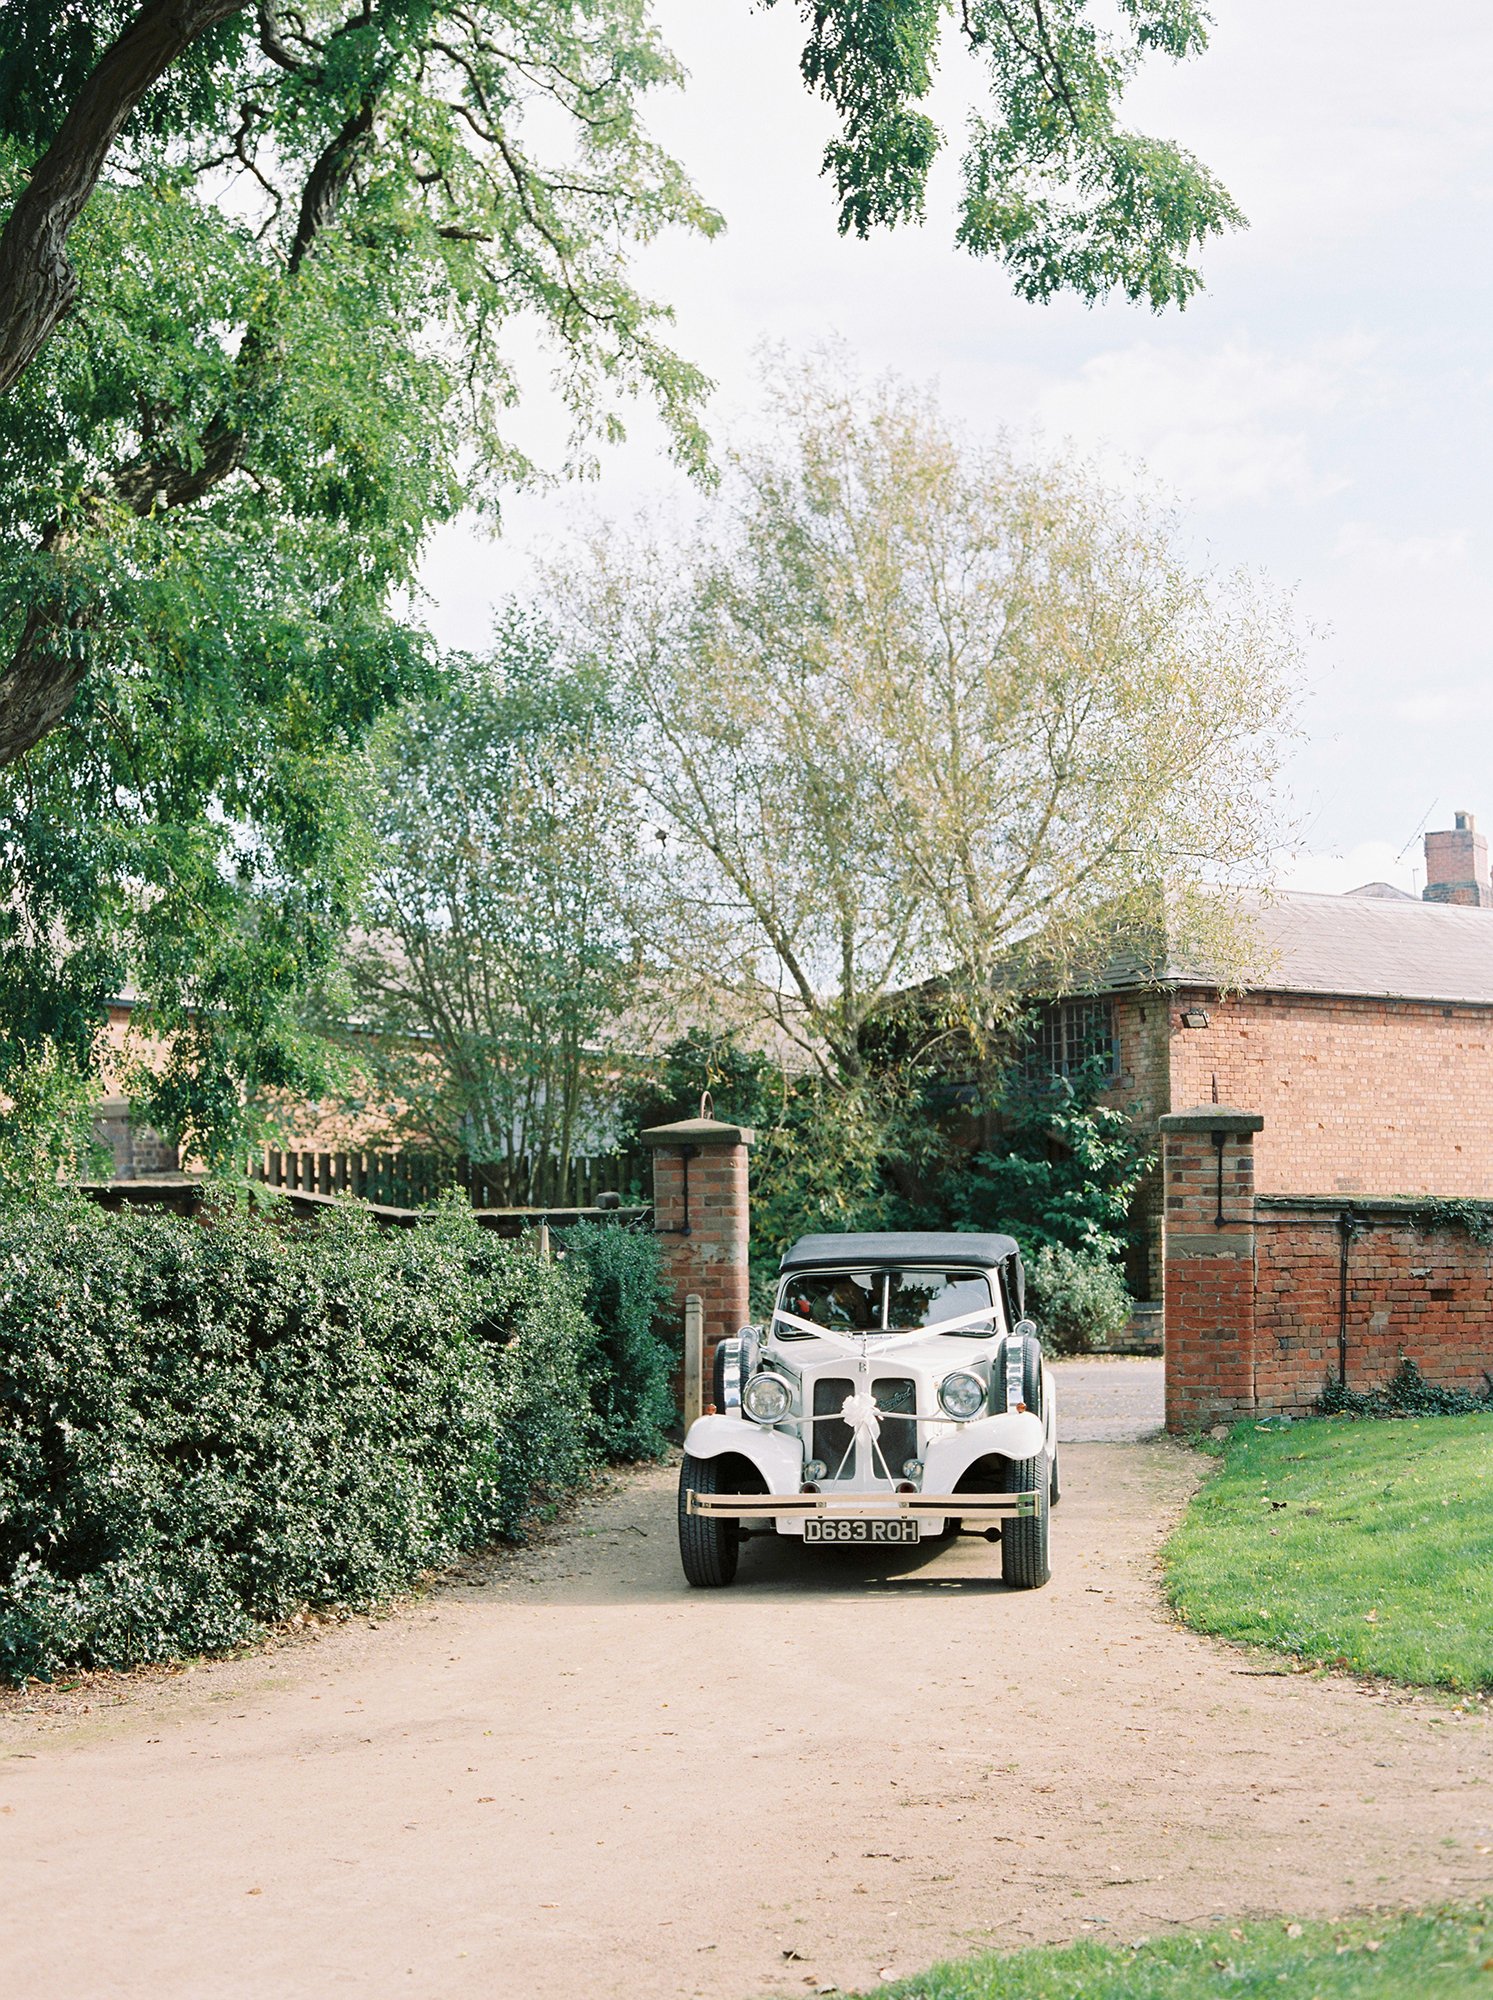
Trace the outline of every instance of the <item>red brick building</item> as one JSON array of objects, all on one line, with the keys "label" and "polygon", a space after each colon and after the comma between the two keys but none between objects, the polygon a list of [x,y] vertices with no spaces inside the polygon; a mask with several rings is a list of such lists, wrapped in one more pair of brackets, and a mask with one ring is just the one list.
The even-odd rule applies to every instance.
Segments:
[{"label": "red brick building", "polygon": [[[1108,1034],[1116,1076],[1112,1094],[1150,1131],[1162,1115],[1218,1101],[1259,1112],[1265,1121],[1254,1151],[1259,1193],[1493,1196],[1493,909],[1414,899],[1378,884],[1340,896],[1282,892],[1255,911],[1263,965],[1243,993],[1229,995],[1180,973],[1175,987],[1117,985],[1100,999],[1059,1003],[1086,1026],[1091,1043]],[[1160,1294],[1155,1191],[1147,1208],[1152,1297]]]},{"label": "red brick building", "polygon": [[1340,896],[1282,892],[1254,907],[1258,966],[1243,992],[1228,992],[1183,967],[1154,982],[1118,975],[1105,992],[1049,1008],[1042,1036],[1055,1067],[1098,1049],[1113,1063],[1112,1100],[1129,1108],[1143,1130],[1166,1133],[1166,1153],[1138,1204],[1142,1243],[1129,1275],[1137,1295],[1166,1303],[1170,1419],[1178,1424],[1253,1410],[1306,1410],[1328,1376],[1360,1387],[1383,1379],[1403,1353],[1448,1384],[1477,1385],[1493,1360],[1493,1262],[1484,1248],[1415,1214],[1414,1199],[1493,1198],[1493,905],[1486,841],[1462,812],[1451,830],[1426,835],[1427,887],[1419,900],[1379,882]]}]

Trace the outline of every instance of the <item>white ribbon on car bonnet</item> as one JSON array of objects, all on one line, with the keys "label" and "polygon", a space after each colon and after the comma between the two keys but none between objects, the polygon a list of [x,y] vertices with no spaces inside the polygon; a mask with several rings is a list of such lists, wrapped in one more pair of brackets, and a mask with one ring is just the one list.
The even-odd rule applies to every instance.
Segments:
[{"label": "white ribbon on car bonnet", "polygon": [[927,1327],[892,1336],[881,1335],[875,1329],[849,1334],[825,1328],[781,1308],[776,1308],[772,1318],[817,1337],[846,1355],[860,1359],[868,1350],[861,1344],[875,1338],[877,1356],[927,1339],[929,1335],[960,1331],[994,1317],[996,1309],[992,1304],[950,1320],[938,1322]]}]

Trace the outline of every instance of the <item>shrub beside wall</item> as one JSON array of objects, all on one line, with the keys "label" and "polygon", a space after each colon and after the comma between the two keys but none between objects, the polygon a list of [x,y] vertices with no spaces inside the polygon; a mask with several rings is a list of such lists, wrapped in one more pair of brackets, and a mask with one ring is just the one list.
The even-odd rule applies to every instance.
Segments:
[{"label": "shrub beside wall", "polygon": [[562,1240],[566,1267],[578,1279],[583,1309],[596,1330],[585,1369],[599,1448],[613,1461],[658,1457],[678,1416],[672,1390],[673,1357],[656,1330],[659,1314],[668,1308],[671,1298],[662,1280],[662,1257],[656,1236],[615,1226],[582,1223],[564,1232]]},{"label": "shrub beside wall", "polygon": [[1058,1244],[1041,1244],[1027,1262],[1027,1301],[1049,1350],[1060,1355],[1083,1354],[1118,1342],[1127,1331],[1132,1307],[1121,1267],[1102,1254],[1076,1252]]},{"label": "shrub beside wall", "polygon": [[109,1215],[85,1203],[59,1198],[0,1203],[0,1676],[16,1680],[76,1665],[122,1667],[235,1645],[302,1604],[370,1603],[476,1543],[516,1533],[538,1497],[563,1493],[585,1475],[596,1441],[586,1371],[602,1337],[584,1313],[578,1277],[482,1233],[456,1209],[418,1229],[382,1233],[352,1208],[315,1224],[268,1224],[245,1213],[221,1214],[210,1228],[154,1213]]}]

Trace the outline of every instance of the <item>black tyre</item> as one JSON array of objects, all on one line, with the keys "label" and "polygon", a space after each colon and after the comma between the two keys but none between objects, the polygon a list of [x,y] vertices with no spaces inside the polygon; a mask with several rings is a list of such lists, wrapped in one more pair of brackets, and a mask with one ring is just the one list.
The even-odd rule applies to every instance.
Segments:
[{"label": "black tyre", "polygon": [[1037,1512],[1031,1516],[1008,1516],[1003,1520],[1001,1537],[1002,1579],[1010,1587],[1024,1589],[1043,1586],[1050,1580],[1049,1535],[1052,1473],[1046,1450],[1026,1461],[1006,1461],[1005,1492],[1037,1492]]},{"label": "black tyre", "polygon": [[1061,1498],[1061,1488],[1058,1447],[1054,1445],[1051,1460],[1050,1487],[1050,1506],[1057,1507]]},{"label": "black tyre", "polygon": [[678,1526],[681,1563],[688,1584],[701,1589],[728,1586],[736,1576],[739,1553],[738,1523],[734,1519],[688,1513],[687,1504],[688,1493],[714,1494],[723,1489],[719,1486],[720,1459],[698,1459],[686,1453],[681,1467],[678,1506]]}]

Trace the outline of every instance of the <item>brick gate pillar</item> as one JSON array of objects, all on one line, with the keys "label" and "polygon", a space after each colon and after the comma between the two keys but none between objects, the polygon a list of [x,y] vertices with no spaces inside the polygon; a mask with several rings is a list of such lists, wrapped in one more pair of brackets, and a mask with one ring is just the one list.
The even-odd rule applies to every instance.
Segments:
[{"label": "brick gate pillar", "polygon": [[674,1300],[681,1329],[685,1296],[695,1292],[703,1299],[706,1401],[715,1344],[749,1319],[749,1250],[748,1149],[756,1137],[752,1129],[704,1117],[646,1129],[640,1136],[653,1158],[654,1224],[663,1252],[664,1277]]},{"label": "brick gate pillar", "polygon": [[1218,1104],[1162,1115],[1159,1125],[1163,1140],[1166,1426],[1175,1432],[1250,1415],[1255,1410],[1255,1219],[1253,1139],[1264,1123],[1262,1116]]}]

